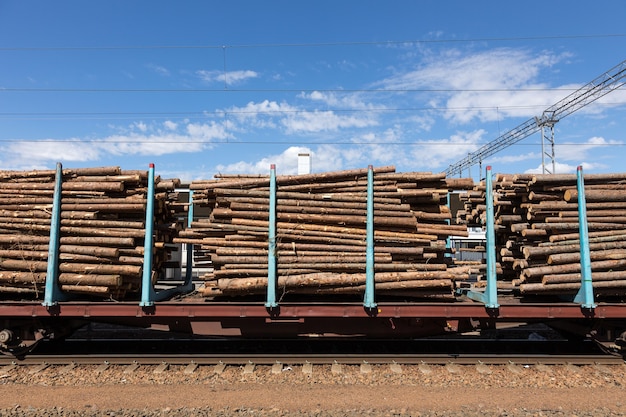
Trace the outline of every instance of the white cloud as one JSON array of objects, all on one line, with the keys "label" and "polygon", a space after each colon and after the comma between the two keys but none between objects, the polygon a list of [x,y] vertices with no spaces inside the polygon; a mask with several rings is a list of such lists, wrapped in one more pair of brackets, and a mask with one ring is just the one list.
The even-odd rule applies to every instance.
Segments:
[{"label": "white cloud", "polygon": [[558,141],[555,145],[555,159],[565,161],[578,161],[588,159],[589,152],[594,149],[611,147],[609,146],[623,145],[623,141],[611,140],[607,140],[602,137],[593,137],[582,143],[570,144],[559,144]]},{"label": "white cloud", "polygon": [[236,128],[246,131],[253,127],[260,129],[277,129],[276,120],[285,116],[286,114],[298,111],[297,108],[285,103],[279,103],[275,101],[264,100],[260,102],[250,102],[242,107],[232,107],[223,110],[225,115],[241,124]]},{"label": "white cloud", "polygon": [[492,163],[504,164],[524,161],[531,160],[538,160],[541,158],[541,154],[536,152],[531,152],[527,153],[502,156],[493,156],[489,157],[489,162]]},{"label": "white cloud", "polygon": [[212,71],[206,70],[198,70],[196,73],[202,81],[209,83],[214,83],[218,82],[223,83],[227,85],[231,85],[238,84],[248,79],[256,78],[260,75],[256,72],[251,70],[247,70],[229,71],[228,72],[213,70]]},{"label": "white cloud", "polygon": [[[567,55],[557,55],[546,52],[536,55],[524,50],[501,48],[473,54],[465,54],[457,50],[450,50],[438,55],[430,57],[419,68],[390,77],[377,84],[386,89],[395,90],[432,90],[431,106],[444,106],[448,110],[445,116],[456,123],[467,123],[475,119],[482,121],[494,121],[501,117],[529,117],[540,114],[542,110],[559,100],[565,95],[562,91],[546,90],[550,86],[537,81],[539,74],[564,59]],[[564,86],[569,89],[575,86]],[[523,89],[532,91],[516,91]]]},{"label": "white cloud", "polygon": [[274,129],[282,126],[287,134],[303,134],[316,132],[331,131],[335,132],[341,129],[360,128],[378,125],[378,121],[370,115],[361,113],[354,113],[340,114],[331,110],[307,110],[288,104],[265,100],[260,102],[249,102],[245,107],[232,107],[224,110],[224,114],[235,119],[239,122],[245,124],[238,127],[244,131],[251,127],[259,128]]},{"label": "white cloud", "polygon": [[325,172],[345,169],[346,166],[354,167],[360,165],[366,167],[366,163],[357,164],[356,161],[362,162],[366,157],[361,148],[357,147],[345,148],[333,145],[323,144],[314,148],[293,146],[289,147],[279,154],[267,156],[253,162],[241,161],[229,164],[221,164],[216,167],[216,172],[237,174],[238,173],[255,174],[260,174],[269,173],[269,166],[275,163],[278,175],[292,175],[297,173],[298,159],[298,153],[309,153],[311,157],[312,172]]},{"label": "white cloud", "polygon": [[135,122],[132,126],[142,132],[146,132],[148,130],[148,126],[143,122]]},{"label": "white cloud", "polygon": [[162,131],[152,126],[147,126],[139,133],[133,133],[122,135],[114,135],[104,138],[95,145],[111,154],[118,155],[152,155],[156,156],[180,153],[199,152],[211,145],[216,141],[231,138],[224,123],[209,122],[211,123],[187,123],[181,132],[172,131],[171,125],[166,126],[167,131]]},{"label": "white cloud", "polygon": [[348,93],[326,92],[314,91],[310,93],[301,93],[299,97],[311,100],[311,101],[324,103],[329,106],[333,106],[338,108],[345,109],[368,110],[376,108],[378,110],[385,109],[385,105],[377,105],[375,106],[371,103],[366,102],[361,99],[361,95],[356,93]]},{"label": "white cloud", "polygon": [[286,115],[281,121],[288,134],[295,133],[330,131],[336,131],[340,129],[351,128],[360,128],[378,125],[377,121],[365,115],[340,115],[332,111],[304,111]]},{"label": "white cloud", "polygon": [[204,142],[225,139],[232,138],[231,134],[227,130],[227,126],[223,123],[209,122],[211,123],[190,123],[186,125],[186,131],[190,140],[199,140]]},{"label": "white cloud", "polygon": [[[601,162],[592,162],[588,160],[592,159],[591,151],[595,149],[623,145],[623,142],[614,140],[607,140],[601,137],[593,137],[582,143],[571,144],[555,144],[555,173],[575,173],[578,166],[583,166],[584,171],[605,170],[609,166]],[[527,173],[542,173],[543,169],[540,164],[538,167],[526,170]],[[552,171],[552,161],[546,158],[546,162],[548,171]]]},{"label": "white cloud", "polygon": [[[35,143],[31,141],[15,141],[6,146],[2,150],[5,157],[5,169],[40,168],[44,167],[52,161],[64,161],[81,162],[96,161],[107,156],[116,156],[147,155],[158,156],[180,153],[199,152],[214,145],[214,143],[232,137],[228,130],[228,122],[218,123],[187,123],[179,133],[177,124],[169,120],[160,125],[156,124],[152,125],[141,122],[133,123],[128,127],[121,129],[121,133],[99,138],[80,139],[76,138],[68,139],[51,139],[39,140]],[[7,161],[11,161],[11,166],[7,166]]]},{"label": "white cloud", "polygon": [[167,130],[171,130],[172,131],[177,129],[178,128],[178,124],[174,122],[168,120],[164,122],[163,125]]},{"label": "white cloud", "polygon": [[31,141],[16,142],[9,145],[4,149],[5,156],[10,155],[6,160],[12,160],[19,165],[41,165],[48,161],[64,161],[81,162],[94,161],[101,157],[101,151],[91,143],[74,138],[69,140],[57,141],[51,139],[39,140],[35,143]]},{"label": "white cloud", "polygon": [[413,148],[412,155],[418,166],[433,170],[436,169],[445,169],[447,165],[465,157],[470,153],[476,150],[483,139],[485,132],[482,128],[471,132],[457,132],[448,139],[419,141],[421,142]]},{"label": "white cloud", "polygon": [[250,174],[269,173],[270,165],[275,163],[278,175],[287,174],[293,174],[297,173],[298,157],[298,153],[311,153],[311,149],[304,147],[290,147],[280,154],[268,156],[254,162],[249,162],[241,161],[225,165],[219,165],[215,168],[217,172],[233,174],[242,173]]},{"label": "white cloud", "polygon": [[[606,167],[604,164],[599,164],[586,162],[582,162],[578,164],[566,164],[558,162],[555,162],[555,174],[569,174],[576,173],[578,166],[582,166],[584,171],[591,171],[599,169],[602,169]],[[541,164],[538,167],[526,170],[524,173],[535,174],[539,174],[544,173]],[[551,169],[551,165],[549,168]]]},{"label": "white cloud", "polygon": [[170,71],[166,68],[162,66],[154,64],[148,64],[147,67],[151,70],[159,75],[164,76],[170,76]]}]

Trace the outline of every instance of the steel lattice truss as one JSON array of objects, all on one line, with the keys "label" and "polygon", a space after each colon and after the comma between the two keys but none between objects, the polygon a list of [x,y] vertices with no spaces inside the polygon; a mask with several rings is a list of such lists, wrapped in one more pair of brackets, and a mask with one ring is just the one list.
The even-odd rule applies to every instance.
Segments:
[{"label": "steel lattice truss", "polygon": [[545,110],[540,117],[534,117],[521,124],[481,147],[456,163],[449,166],[445,172],[449,176],[458,174],[505,148],[512,145],[541,130],[542,126],[552,126],[561,119],[569,115],[622,86],[626,83],[626,60],[625,60]]}]

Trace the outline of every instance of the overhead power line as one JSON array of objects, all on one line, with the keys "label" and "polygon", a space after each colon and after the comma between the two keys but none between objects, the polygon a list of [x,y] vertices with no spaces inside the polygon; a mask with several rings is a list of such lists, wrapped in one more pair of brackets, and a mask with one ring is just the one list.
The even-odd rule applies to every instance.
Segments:
[{"label": "overhead power line", "polygon": [[409,89],[345,89],[309,88],[283,89],[263,89],[209,88],[169,89],[145,88],[147,89],[129,88],[22,88],[0,87],[0,92],[30,92],[43,93],[47,92],[88,93],[200,93],[209,92],[230,93],[234,92],[245,93],[268,93],[266,92],[285,93],[321,92],[338,93],[405,93],[410,92],[433,93],[488,92],[540,92],[563,91],[576,91],[576,88],[496,88],[488,89],[484,88],[480,89],[417,89],[413,88]]},{"label": "overhead power line", "polygon": [[370,46],[403,45],[423,43],[431,44],[446,43],[491,42],[534,41],[579,39],[594,39],[626,37],[626,33],[619,33],[615,34],[562,35],[548,36],[494,37],[455,39],[450,38],[442,39],[421,39],[374,41],[339,41],[335,42],[287,43],[250,44],[192,45],[115,45],[91,46],[0,46],[0,51],[46,51],[63,50],[72,51],[107,50],[170,49],[208,49],[263,48],[325,47],[342,46]]},{"label": "overhead power line", "polygon": [[[541,130],[542,134],[542,148],[545,137],[545,129],[550,129],[551,136],[548,140],[552,146],[550,157],[554,169],[554,136],[553,132],[554,124],[560,120],[622,86],[626,83],[626,60],[625,60],[545,110],[540,117],[535,117],[528,120],[478,149],[456,163],[449,166],[445,173],[449,175],[461,174],[465,170],[503,149],[512,145]],[[542,149],[542,166],[546,168],[543,158],[544,150]],[[551,173],[555,173],[553,168]]]}]

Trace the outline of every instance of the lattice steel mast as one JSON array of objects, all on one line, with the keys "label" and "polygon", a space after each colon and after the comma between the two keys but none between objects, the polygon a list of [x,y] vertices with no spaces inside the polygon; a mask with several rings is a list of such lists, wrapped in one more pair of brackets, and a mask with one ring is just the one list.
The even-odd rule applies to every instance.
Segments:
[{"label": "lattice steel mast", "polygon": [[[534,117],[505,133],[496,139],[484,145],[456,163],[449,166],[445,172],[449,176],[456,174],[460,174],[466,169],[505,148],[512,145],[541,130],[542,138],[542,165],[544,172],[554,173],[555,165],[554,142],[554,125],[560,120],[607,94],[623,86],[626,82],[626,60],[625,60],[545,110],[540,117]],[[550,166],[546,167],[545,159],[546,155],[551,161]],[[550,147],[549,151],[544,150],[546,141]]]}]

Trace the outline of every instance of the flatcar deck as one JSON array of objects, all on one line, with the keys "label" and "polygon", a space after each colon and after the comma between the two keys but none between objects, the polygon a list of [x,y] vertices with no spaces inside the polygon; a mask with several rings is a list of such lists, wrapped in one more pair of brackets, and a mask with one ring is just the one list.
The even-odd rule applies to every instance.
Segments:
[{"label": "flatcar deck", "polygon": [[63,302],[51,307],[46,307],[38,302],[4,302],[0,304],[0,318],[42,318],[46,317],[85,318],[91,319],[116,317],[151,318],[192,318],[196,319],[239,318],[293,319],[304,318],[365,318],[372,315],[381,318],[444,318],[448,319],[463,318],[510,320],[539,319],[583,319],[587,318],[610,319],[626,319],[626,304],[612,303],[600,303],[593,309],[586,309],[575,303],[501,303],[498,309],[489,309],[477,302],[433,303],[379,303],[376,311],[368,311],[359,303],[285,303],[270,311],[260,302],[178,302],[170,301],[157,303],[153,306],[141,307],[135,302]]}]

